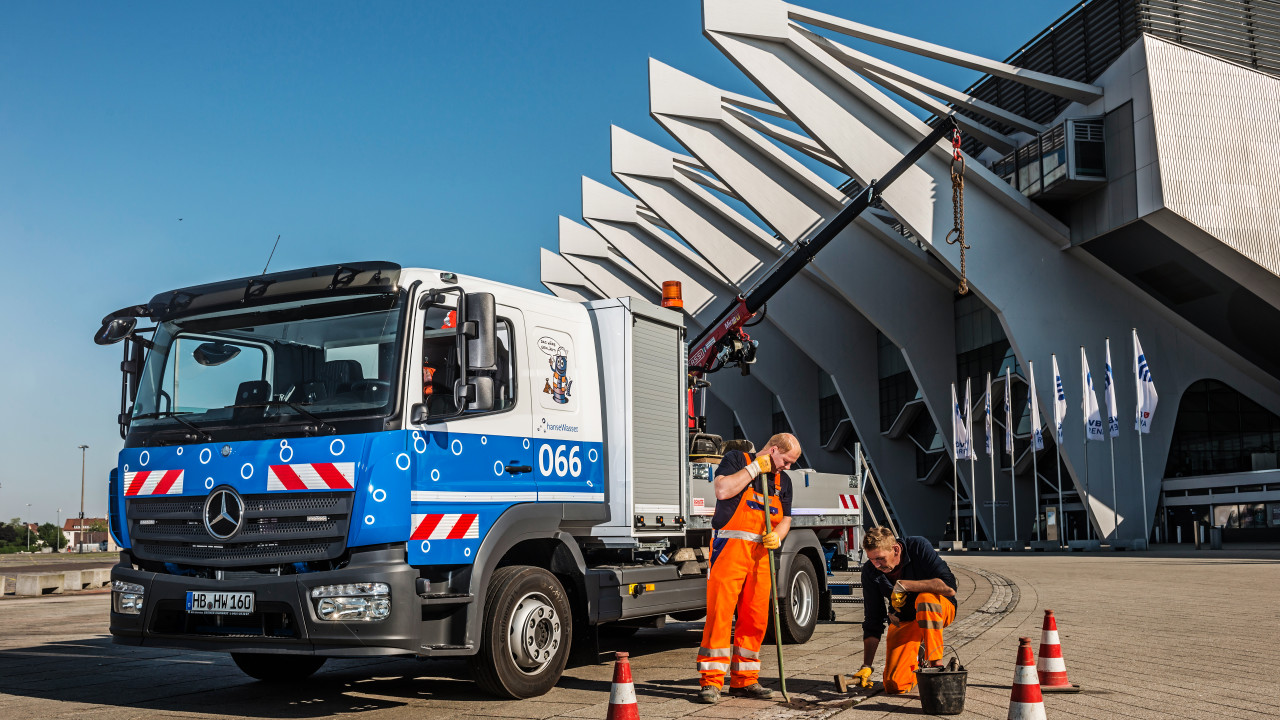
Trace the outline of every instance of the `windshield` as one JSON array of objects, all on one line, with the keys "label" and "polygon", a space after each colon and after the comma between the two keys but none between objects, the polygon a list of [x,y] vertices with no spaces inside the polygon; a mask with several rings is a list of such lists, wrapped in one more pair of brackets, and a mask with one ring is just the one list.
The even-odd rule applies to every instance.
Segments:
[{"label": "windshield", "polygon": [[396,383],[402,298],[397,294],[286,303],[243,311],[212,313],[159,323],[149,352],[132,414],[132,428],[163,426],[208,428],[301,422],[325,424],[332,418],[384,415],[392,410]]}]

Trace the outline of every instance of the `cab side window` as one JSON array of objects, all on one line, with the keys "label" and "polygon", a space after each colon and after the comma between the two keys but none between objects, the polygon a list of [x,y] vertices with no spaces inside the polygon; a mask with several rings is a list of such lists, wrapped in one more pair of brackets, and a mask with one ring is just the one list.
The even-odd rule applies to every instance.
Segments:
[{"label": "cab side window", "polygon": [[[423,399],[431,416],[449,415],[455,412],[454,389],[456,383],[462,376],[456,341],[456,312],[442,308],[432,307],[427,310],[424,326],[421,364]],[[496,324],[497,345],[494,366],[479,373],[493,378],[495,401],[493,410],[484,412],[500,412],[514,407],[516,388],[512,348],[513,333],[510,321],[499,317]],[[484,414],[477,411],[466,414]]]}]

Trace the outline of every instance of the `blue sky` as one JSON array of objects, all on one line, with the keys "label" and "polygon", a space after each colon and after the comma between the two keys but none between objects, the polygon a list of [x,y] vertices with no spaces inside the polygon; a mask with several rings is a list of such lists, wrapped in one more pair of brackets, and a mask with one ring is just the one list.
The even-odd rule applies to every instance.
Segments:
[{"label": "blue sky", "polygon": [[[500,2],[88,3],[8,2],[0,4],[0,241],[6,266],[0,288],[7,351],[0,359],[6,405],[0,430],[6,462],[0,476],[0,517],[49,521],[79,510],[79,444],[89,444],[86,514],[104,514],[106,476],[121,445],[114,422],[119,402],[118,346],[99,348],[90,341],[103,315],[171,288],[259,273],[277,235],[282,235],[273,270],[370,258],[440,268],[538,288],[538,247],[556,247],[556,215],[580,217],[580,176],[609,182],[609,124],[616,124],[665,146],[677,147],[647,116],[647,58],[651,56],[727,89],[761,96],[701,34],[701,4],[695,0]],[[797,4],[1002,60],[1076,3],[1061,1],[863,3],[810,0]],[[961,89],[977,79],[976,73],[878,49],[876,54]]]}]

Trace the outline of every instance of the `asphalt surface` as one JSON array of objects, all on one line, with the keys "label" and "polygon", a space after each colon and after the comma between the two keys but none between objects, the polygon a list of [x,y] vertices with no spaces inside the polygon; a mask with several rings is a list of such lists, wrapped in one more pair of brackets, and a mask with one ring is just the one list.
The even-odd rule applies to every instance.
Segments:
[{"label": "asphalt surface", "polygon": [[[1037,649],[1044,608],[1056,610],[1069,675],[1084,688],[1081,694],[1046,696],[1048,718],[1280,717],[1280,688],[1275,671],[1280,624],[1272,599],[1280,589],[1280,551],[1222,552],[1174,552],[1056,555],[960,554],[947,557],[961,582],[960,612],[946,636],[970,670],[966,717],[1006,717],[1018,635],[1029,636]],[[479,694],[463,662],[402,659],[331,661],[309,681],[295,686],[272,686],[247,679],[224,655],[111,645],[106,629],[108,596],[80,594],[0,601],[0,712],[8,717],[181,718],[312,718],[361,714],[376,718],[605,718],[612,673],[611,663],[570,666],[558,687],[543,697],[521,701],[498,700]],[[614,649],[630,651],[641,718],[865,718],[921,713],[918,695],[864,698],[837,694],[830,680],[835,671],[852,672],[860,665],[860,607],[841,603],[837,623],[820,625],[812,641],[802,646],[785,646],[789,688],[798,705],[734,699],[710,707],[691,702],[698,685],[693,665],[702,623],[675,623],[604,643],[602,658]],[[775,648],[767,644],[762,651],[765,684],[777,687]]]}]

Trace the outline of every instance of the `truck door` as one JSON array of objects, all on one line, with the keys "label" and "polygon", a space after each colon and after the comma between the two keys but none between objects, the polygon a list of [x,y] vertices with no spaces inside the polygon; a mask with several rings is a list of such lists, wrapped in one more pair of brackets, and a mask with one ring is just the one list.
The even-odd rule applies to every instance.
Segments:
[{"label": "truck door", "polygon": [[498,343],[493,374],[495,400],[493,409],[462,414],[437,421],[435,416],[453,414],[451,387],[457,372],[451,362],[452,334],[448,319],[429,309],[422,322],[423,394],[430,413],[427,423],[411,428],[411,441],[419,452],[412,479],[412,525],[409,546],[410,564],[470,563],[495,520],[512,505],[536,501],[538,492],[532,439],[532,411],[528,390],[521,385],[529,363],[523,356],[524,322],[519,309],[498,304],[496,330]]}]

